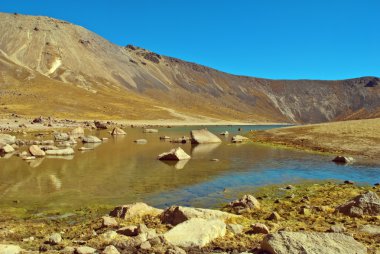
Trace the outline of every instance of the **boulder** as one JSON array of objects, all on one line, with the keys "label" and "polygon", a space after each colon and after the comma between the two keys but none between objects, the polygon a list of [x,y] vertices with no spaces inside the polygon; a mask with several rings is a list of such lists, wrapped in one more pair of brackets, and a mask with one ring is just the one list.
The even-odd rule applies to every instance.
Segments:
[{"label": "boulder", "polygon": [[70,136],[76,138],[83,137],[84,135],[84,129],[81,127],[78,127],[74,128],[72,131],[71,129]]},{"label": "boulder", "polygon": [[62,240],[62,238],[61,234],[57,233],[52,233],[54,234],[51,234],[48,238],[47,242],[50,244],[55,245],[59,244]]},{"label": "boulder", "polygon": [[145,133],[158,133],[158,129],[154,129],[144,128],[143,131]]},{"label": "boulder", "polygon": [[336,156],[332,161],[336,163],[340,163],[344,164],[349,163],[355,162],[354,161],[353,157],[341,156]]},{"label": "boulder", "polygon": [[0,244],[0,254],[18,254],[22,252],[21,246],[20,248],[18,245],[6,244],[5,244]]},{"label": "boulder", "polygon": [[130,204],[116,207],[113,211],[111,211],[109,215],[113,217],[117,217],[120,218],[125,219],[137,216],[139,217],[143,216],[147,214],[151,214],[156,215],[162,213],[163,210],[152,207],[144,203],[138,202],[136,203]]},{"label": "boulder", "polygon": [[177,160],[175,161],[183,160],[187,160],[191,158],[182,148],[178,147],[179,148],[175,148],[168,152],[160,154],[158,157],[159,160]]},{"label": "boulder", "polygon": [[11,153],[15,151],[13,147],[11,145],[7,144],[3,145],[0,145],[0,154],[3,153]]},{"label": "boulder", "polygon": [[7,144],[11,145],[15,143],[16,141],[16,137],[14,136],[12,136],[8,134],[1,134],[0,132],[0,145],[1,143],[3,144]]},{"label": "boulder", "polygon": [[380,215],[380,199],[379,197],[376,193],[369,191],[365,193],[357,196],[353,199],[344,204],[337,207],[336,210],[341,213],[347,215],[351,217],[360,217],[364,215],[376,216]]},{"label": "boulder", "polygon": [[191,142],[195,144],[199,144],[216,143],[220,143],[222,142],[220,138],[215,135],[207,130],[208,129],[202,129],[198,130],[193,130],[190,132],[191,138]]},{"label": "boulder", "polygon": [[45,156],[45,152],[38,146],[37,145],[33,145],[29,147],[29,151],[31,155],[37,157],[41,157]]},{"label": "boulder", "polygon": [[111,245],[107,246],[103,251],[102,254],[120,254],[120,253],[115,246]]},{"label": "boulder", "polygon": [[238,211],[247,210],[260,209],[260,204],[259,202],[254,196],[250,195],[244,195],[243,197],[237,200],[231,202],[224,207],[226,208],[230,208],[238,212]]},{"label": "boulder", "polygon": [[328,233],[306,232],[289,232],[284,231],[273,234],[266,235],[261,244],[261,248],[271,254],[289,254],[287,253],[312,254],[331,253],[338,254],[363,254],[367,253],[366,247],[362,244],[358,242],[351,236],[339,233]]},{"label": "boulder", "polygon": [[115,219],[115,218],[107,216],[103,216],[102,219],[102,226],[105,227],[114,227],[118,226],[118,222]]},{"label": "boulder", "polygon": [[176,226],[164,234],[164,238],[165,238],[167,242],[173,245],[181,247],[203,247],[212,241],[219,237],[223,237],[226,233],[226,225],[223,221],[219,220],[208,220],[200,218],[193,218]]},{"label": "boulder", "polygon": [[256,223],[251,225],[250,230],[249,232],[253,234],[267,234],[269,233],[269,229],[268,228],[265,224],[260,223]]},{"label": "boulder", "polygon": [[172,139],[168,136],[160,136],[160,140],[167,140]]},{"label": "boulder", "polygon": [[107,129],[107,125],[106,124],[99,121],[94,121],[94,124],[96,128],[101,130],[102,129]]},{"label": "boulder", "polygon": [[241,143],[249,140],[249,138],[239,135],[235,135],[234,137],[233,135],[231,142],[234,143]]},{"label": "boulder", "polygon": [[75,249],[75,253],[78,254],[89,254],[96,253],[96,249],[86,246],[79,246],[81,247],[76,247]]},{"label": "boulder", "polygon": [[138,227],[133,225],[128,226],[117,229],[119,230],[115,231],[119,234],[127,236],[137,236],[138,234]]},{"label": "boulder", "polygon": [[146,144],[148,141],[145,139],[138,139],[133,141],[136,143],[139,144]]},{"label": "boulder", "polygon": [[64,149],[50,150],[48,150],[44,153],[47,155],[56,155],[60,156],[73,155],[74,153],[74,152],[73,148],[69,147]]},{"label": "boulder", "polygon": [[85,136],[82,141],[84,143],[100,143],[102,142],[98,137],[89,135],[87,136]]},{"label": "boulder", "polygon": [[58,132],[53,134],[55,141],[68,141],[70,137],[67,133],[64,133]]},{"label": "boulder", "polygon": [[212,219],[217,219],[224,220],[230,218],[237,217],[237,215],[232,214],[225,212],[217,210],[197,208],[178,206],[171,206],[164,211],[161,215],[161,221],[167,224],[176,225],[193,218]]},{"label": "boulder", "polygon": [[111,135],[126,135],[127,133],[123,130],[120,128],[116,127],[112,130]]}]

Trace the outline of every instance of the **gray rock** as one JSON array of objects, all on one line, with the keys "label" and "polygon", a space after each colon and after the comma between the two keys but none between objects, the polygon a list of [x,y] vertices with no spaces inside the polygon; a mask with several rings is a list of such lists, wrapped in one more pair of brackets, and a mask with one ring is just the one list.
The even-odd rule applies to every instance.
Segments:
[{"label": "gray rock", "polygon": [[67,148],[63,149],[49,150],[48,150],[44,153],[47,155],[56,155],[60,156],[73,155],[75,153],[73,149],[74,148],[69,147]]},{"label": "gray rock", "polygon": [[199,144],[216,143],[220,143],[222,142],[220,138],[214,134],[210,132],[206,129],[202,129],[198,130],[193,130],[190,132],[191,138],[191,142],[195,144]]},{"label": "gray rock", "polygon": [[147,241],[143,242],[140,246],[140,249],[147,250],[151,249],[152,246],[151,245],[149,241]]},{"label": "gray rock", "polygon": [[233,233],[234,234],[239,234],[243,233],[244,227],[242,225],[238,224],[227,224],[227,230]]},{"label": "gray rock", "polygon": [[176,226],[164,234],[164,236],[168,243],[181,247],[203,247],[212,241],[219,237],[223,237],[226,233],[226,225],[223,221],[219,220],[207,220],[200,218],[193,218]]},{"label": "gray rock", "polygon": [[0,244],[0,254],[17,254],[21,253],[22,249],[18,245],[6,244]]},{"label": "gray rock", "polygon": [[82,139],[83,144],[84,143],[100,143],[102,142],[98,137],[90,135],[86,136]]},{"label": "gray rock", "polygon": [[337,207],[336,210],[341,213],[347,215],[351,217],[360,217],[364,215],[376,216],[380,215],[380,200],[379,196],[375,193],[370,191],[366,192],[366,193],[359,195],[350,201],[342,205]]},{"label": "gray rock", "polygon": [[147,214],[157,215],[161,213],[162,213],[163,210],[152,207],[144,203],[138,202],[136,203],[130,204],[116,207],[113,211],[110,212],[110,216],[115,217],[121,218],[125,219],[130,218],[137,216],[143,216]]},{"label": "gray rock", "polygon": [[55,245],[59,244],[62,240],[62,238],[61,234],[57,233],[52,233],[54,234],[51,234],[48,238],[47,242],[50,244]]},{"label": "gray rock", "polygon": [[364,225],[359,228],[360,233],[361,232],[363,232],[368,234],[380,236],[380,226],[374,225]]},{"label": "gray rock", "polygon": [[92,254],[96,252],[96,249],[86,246],[83,246],[75,248],[75,252],[78,254]]},{"label": "gray rock", "polygon": [[103,216],[102,219],[102,226],[105,227],[114,227],[118,226],[118,223],[115,218],[107,216]]},{"label": "gray rock", "polygon": [[340,254],[363,254],[367,253],[366,247],[362,244],[358,242],[352,237],[344,234],[336,233],[299,232],[289,232],[283,231],[274,234],[270,234],[265,237],[261,244],[261,248],[271,254],[319,254],[323,253]]},{"label": "gray rock", "polygon": [[16,141],[16,137],[8,134],[1,134],[0,132],[0,143],[4,144],[8,144],[11,145],[15,143]]},{"label": "gray rock", "polygon": [[193,218],[212,219],[218,219],[225,220],[225,219],[237,217],[237,215],[232,214],[225,212],[217,210],[197,208],[178,206],[171,206],[164,211],[161,215],[161,221],[167,224],[176,225],[183,222]]},{"label": "gray rock", "polygon": [[120,254],[120,253],[115,246],[111,245],[107,246],[103,251],[102,254]]},{"label": "gray rock", "polygon": [[84,129],[81,127],[78,127],[74,128],[72,131],[71,129],[70,136],[76,138],[83,137],[84,135]]},{"label": "gray rock", "polygon": [[37,157],[41,157],[45,156],[45,152],[38,146],[37,145],[33,145],[29,147],[29,151],[31,155]]},{"label": "gray rock", "polygon": [[127,133],[123,130],[120,128],[116,127],[112,130],[111,135],[126,135]]},{"label": "gray rock", "polygon": [[191,158],[181,147],[177,147],[179,148],[175,148],[168,152],[160,154],[158,157],[159,160],[172,160],[176,161],[183,160],[187,160]]},{"label": "gray rock", "polygon": [[54,133],[53,135],[55,140],[58,141],[68,141],[70,137],[67,133],[63,133],[57,132],[59,133]]}]

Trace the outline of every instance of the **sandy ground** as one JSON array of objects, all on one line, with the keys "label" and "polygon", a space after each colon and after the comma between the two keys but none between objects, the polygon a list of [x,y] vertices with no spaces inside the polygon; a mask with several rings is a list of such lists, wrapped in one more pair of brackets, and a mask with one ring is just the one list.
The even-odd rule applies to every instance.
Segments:
[{"label": "sandy ground", "polygon": [[306,150],[310,150],[345,155],[357,156],[362,158],[380,162],[380,118],[374,119],[358,120],[337,122],[309,125],[288,127],[279,129],[275,129],[264,131],[252,131],[250,134],[253,140],[259,142],[270,143],[294,147]]}]

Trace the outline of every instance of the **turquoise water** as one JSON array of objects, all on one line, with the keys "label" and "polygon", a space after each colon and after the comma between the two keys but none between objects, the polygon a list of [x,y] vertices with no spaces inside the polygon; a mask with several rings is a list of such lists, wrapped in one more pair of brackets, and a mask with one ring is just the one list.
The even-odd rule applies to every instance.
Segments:
[{"label": "turquoise water", "polygon": [[[331,156],[303,152],[290,149],[276,148],[250,142],[245,144],[230,144],[231,134],[244,133],[252,129],[265,129],[279,126],[209,126],[208,129],[216,134],[226,130],[232,133],[227,137],[220,136],[224,143],[207,145],[175,144],[158,139],[164,135],[174,137],[189,136],[189,131],[201,127],[184,127],[160,128],[158,133],[143,133],[141,128],[127,128],[127,136],[114,138],[105,131],[91,133],[103,137],[109,137],[108,141],[99,145],[95,150],[83,152],[76,151],[75,156],[63,158],[44,158],[30,164],[15,156],[8,158],[0,158],[0,206],[34,207],[40,210],[64,207],[73,208],[96,204],[116,205],[139,201],[145,201],[154,206],[163,207],[173,204],[178,204],[205,207],[212,207],[235,198],[243,191],[250,191],[256,187],[271,184],[283,184],[309,180],[352,180],[359,183],[372,184],[379,181],[380,169],[378,165],[355,164],[342,166],[331,162]],[[157,155],[179,145],[193,158],[187,162],[167,163],[157,160]],[[132,141],[143,137],[149,141],[146,145],[136,144]],[[210,160],[215,158],[219,159],[218,163]],[[75,150],[82,145],[76,145]],[[239,133],[238,128],[243,128]]]}]

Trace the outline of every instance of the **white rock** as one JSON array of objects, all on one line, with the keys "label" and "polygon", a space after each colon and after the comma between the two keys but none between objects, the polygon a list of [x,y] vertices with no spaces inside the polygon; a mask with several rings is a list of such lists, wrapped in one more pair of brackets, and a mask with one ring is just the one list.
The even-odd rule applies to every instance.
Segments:
[{"label": "white rock", "polygon": [[192,143],[198,144],[215,143],[220,143],[222,142],[221,139],[214,134],[210,132],[206,129],[202,129],[200,130],[193,130],[190,132],[191,138]]},{"label": "white rock", "polygon": [[158,157],[159,160],[178,160],[176,161],[183,160],[187,160],[191,158],[181,147],[177,147],[179,148],[175,148],[168,152],[160,154]]},{"label": "white rock", "polygon": [[30,154],[36,157],[41,157],[45,156],[45,152],[38,146],[37,145],[33,145],[29,147],[29,150]]},{"label": "white rock", "polygon": [[157,215],[161,213],[162,213],[163,210],[152,207],[144,203],[138,202],[136,203],[130,204],[116,207],[113,211],[110,212],[110,216],[115,217],[122,218],[124,219],[133,217],[137,216],[141,217],[147,214]]}]

